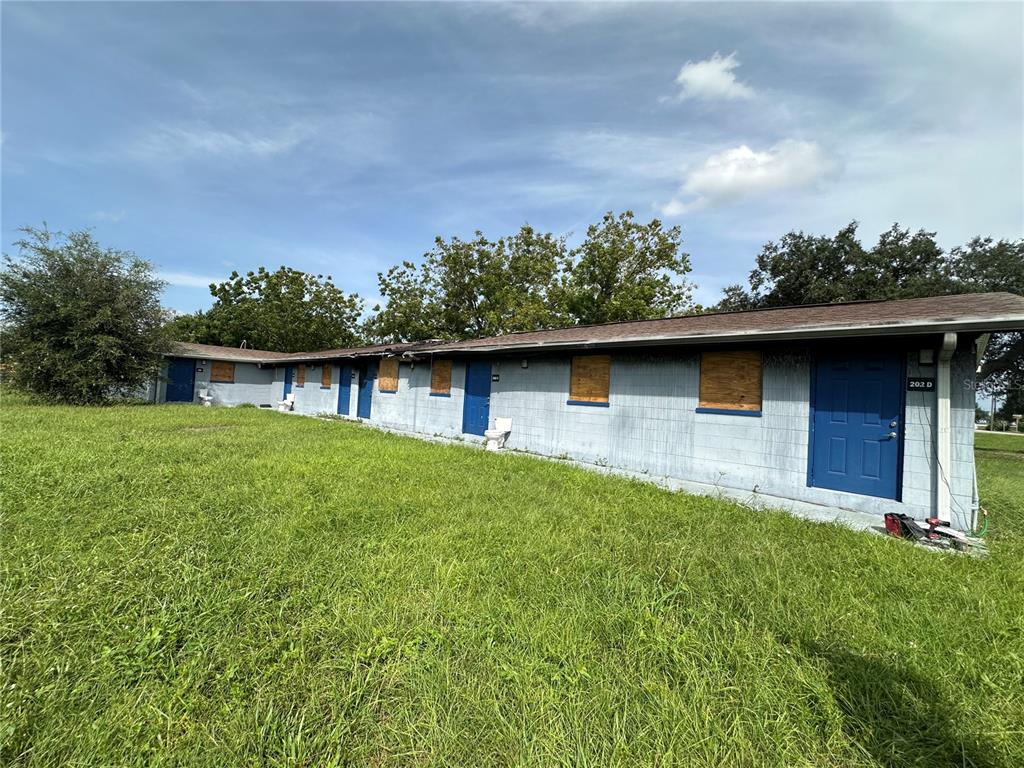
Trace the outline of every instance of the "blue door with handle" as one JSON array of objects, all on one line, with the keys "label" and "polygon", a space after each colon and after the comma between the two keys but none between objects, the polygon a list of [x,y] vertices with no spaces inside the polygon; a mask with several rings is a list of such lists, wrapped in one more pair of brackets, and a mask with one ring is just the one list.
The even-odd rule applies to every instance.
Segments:
[{"label": "blue door with handle", "polygon": [[817,358],[812,391],[812,426],[809,482],[811,486],[892,499],[899,499],[900,468],[903,428],[903,355],[898,353],[853,353],[848,355],[824,354]]},{"label": "blue door with handle", "polygon": [[287,399],[288,395],[292,393],[294,371],[294,367],[285,367],[284,380],[283,399]]},{"label": "blue door with handle", "polygon": [[165,398],[166,402],[192,402],[194,397],[195,360],[180,358],[171,358],[168,363],[168,377]]},{"label": "blue door with handle", "polygon": [[488,426],[491,377],[491,366],[489,362],[482,362],[472,361],[467,363],[465,385],[463,423],[462,432],[468,434],[483,435]]},{"label": "blue door with handle", "polygon": [[340,366],[339,391],[337,409],[337,414],[348,415],[350,410],[351,388],[352,370],[350,366]]},{"label": "blue door with handle", "polygon": [[377,377],[377,363],[371,361],[359,370],[359,385],[357,407],[357,416],[360,418],[369,419],[371,414],[372,396],[374,384]]}]

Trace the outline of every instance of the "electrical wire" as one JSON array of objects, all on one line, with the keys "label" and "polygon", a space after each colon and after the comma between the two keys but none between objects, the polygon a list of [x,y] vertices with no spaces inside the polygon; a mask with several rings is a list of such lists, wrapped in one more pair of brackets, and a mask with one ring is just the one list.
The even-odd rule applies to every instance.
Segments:
[{"label": "electrical wire", "polygon": [[[939,480],[945,487],[949,494],[950,498],[956,506],[957,510],[963,515],[965,520],[970,520],[971,516],[968,510],[966,510],[957,498],[952,489],[951,483],[946,474],[945,469],[938,460],[938,435],[937,430],[932,423],[931,414],[931,408],[926,406],[920,406],[924,411],[926,424],[935,437],[933,445],[933,450],[935,454],[935,463],[938,472]],[[980,537],[988,530],[988,517],[986,510],[984,528],[981,533],[974,533],[972,530],[973,535]],[[979,511],[983,509],[979,505]]]}]

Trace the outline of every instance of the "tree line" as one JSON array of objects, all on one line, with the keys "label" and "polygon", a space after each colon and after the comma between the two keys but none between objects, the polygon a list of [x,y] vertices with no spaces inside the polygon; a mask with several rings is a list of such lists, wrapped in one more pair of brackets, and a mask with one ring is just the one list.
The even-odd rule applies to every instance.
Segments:
[{"label": "tree line", "polygon": [[[160,304],[161,285],[149,264],[129,252],[102,248],[87,230],[64,235],[29,227],[0,272],[0,330],[6,376],[34,392],[69,402],[99,402],[136,386],[154,373],[159,353],[175,340],[287,352],[348,347],[367,343],[469,338],[571,325],[814,303],[997,291],[1024,294],[1024,242],[978,237],[947,252],[938,245],[934,232],[893,226],[868,247],[861,242],[856,221],[825,237],[794,231],[763,246],[745,283],[727,286],[719,303],[707,308],[694,304],[690,256],[683,250],[681,230],[655,219],[644,223],[630,211],[605,214],[573,248],[566,237],[524,225],[516,232],[493,239],[478,231],[469,239],[439,237],[419,261],[404,261],[377,275],[382,303],[367,313],[363,298],[336,285],[331,275],[311,274],[285,266],[239,273],[209,287],[213,301],[210,309],[172,317]],[[980,376],[984,387],[1009,395],[1008,408],[1024,412],[1024,333],[1003,333],[993,336]]]},{"label": "tree line", "polygon": [[180,340],[236,346],[243,341],[254,347],[287,352],[351,346],[358,343],[419,341],[429,339],[461,339],[568,325],[660,317],[689,311],[693,286],[685,277],[691,270],[690,258],[682,249],[681,230],[654,220],[643,224],[630,212],[606,214],[600,223],[589,226],[582,244],[569,249],[565,237],[541,232],[526,224],[513,234],[492,239],[477,231],[472,239],[436,237],[434,247],[417,262],[405,261],[377,275],[382,302],[361,322],[365,304],[357,294],[345,294],[328,275],[309,275],[283,266],[273,273],[263,268],[243,275],[235,272],[224,282],[209,286],[215,302],[210,309],[174,319],[171,330]]}]

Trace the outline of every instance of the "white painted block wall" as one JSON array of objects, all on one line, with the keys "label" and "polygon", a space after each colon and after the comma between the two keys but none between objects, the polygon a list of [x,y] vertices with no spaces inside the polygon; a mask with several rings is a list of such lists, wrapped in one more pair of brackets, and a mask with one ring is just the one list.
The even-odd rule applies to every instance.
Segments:
[{"label": "white painted block wall", "polygon": [[[510,449],[609,466],[660,477],[675,478],[877,514],[898,510],[922,518],[934,513],[936,492],[935,453],[936,393],[908,392],[906,396],[902,502],[808,486],[811,356],[805,349],[765,352],[762,416],[697,413],[700,355],[612,355],[609,407],[568,404],[570,358],[532,358],[525,369],[519,359],[492,360],[491,425],[496,417],[512,417],[514,427],[506,446]],[[483,441],[479,436],[462,434],[465,363],[453,363],[451,394],[447,398],[430,395],[430,361],[401,362],[397,393],[383,393],[374,385],[370,423],[421,434]],[[954,355],[952,397],[953,465],[948,479],[953,495],[952,513],[957,527],[971,527],[974,484],[974,345],[964,342]],[[199,361],[195,389],[210,388],[217,404],[275,404],[283,397],[284,367],[259,369],[255,364],[236,364],[236,383],[208,385],[209,361]],[[341,366],[333,365],[331,388],[320,387],[321,367],[307,365],[305,386],[293,386],[296,412],[312,415],[338,413]],[[937,369],[918,365],[916,350],[907,354],[907,376],[934,376]],[[356,418],[359,379],[352,377],[349,389],[349,418]]]},{"label": "white painted block wall", "polygon": [[[605,465],[661,477],[670,477],[882,515],[886,511],[901,511],[922,519],[934,512],[936,491],[934,465],[936,393],[907,392],[902,502],[808,486],[811,357],[805,349],[765,353],[762,417],[698,413],[699,354],[613,356],[608,407],[568,404],[570,358],[531,359],[525,369],[517,358],[491,361],[499,381],[492,383],[490,417],[512,417],[513,430],[507,444],[509,449]],[[429,363],[401,365],[399,391],[393,394],[374,393],[371,421],[394,429],[453,437],[461,434],[465,366],[454,365],[451,398],[429,397]],[[954,522],[961,528],[971,527],[973,487],[973,347],[965,344],[954,357],[952,492]],[[907,375],[935,376],[935,367],[920,368],[915,351],[907,354]]]}]

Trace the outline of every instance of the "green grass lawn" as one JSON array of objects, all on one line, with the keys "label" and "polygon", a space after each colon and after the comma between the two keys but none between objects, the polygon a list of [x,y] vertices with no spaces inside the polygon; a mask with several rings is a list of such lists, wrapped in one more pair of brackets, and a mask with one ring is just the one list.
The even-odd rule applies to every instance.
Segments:
[{"label": "green grass lawn", "polygon": [[994,532],[990,557],[982,559],[924,551],[903,542],[683,494],[527,457],[422,442],[352,425],[256,411],[166,406],[84,409],[33,406],[8,395],[0,409],[3,510],[0,612],[0,763],[8,765],[317,765],[1018,766],[1024,764],[1024,444],[979,440],[979,473]]},{"label": "green grass lawn", "polygon": [[1009,533],[1024,535],[1024,445],[1024,434],[977,432],[975,436],[977,468],[979,484],[982,489],[982,505],[990,514],[990,532],[994,540]]}]

